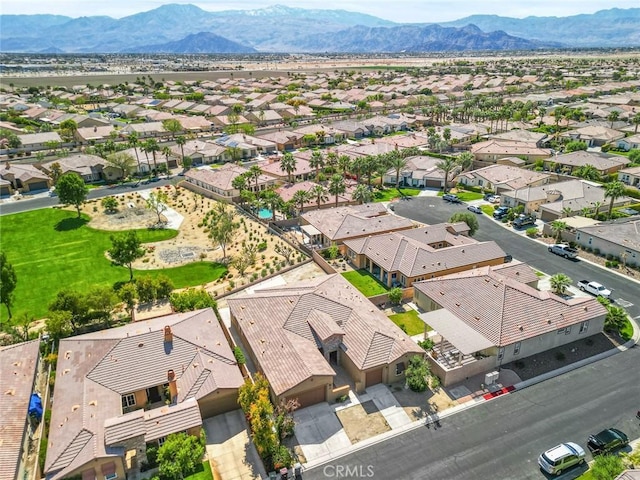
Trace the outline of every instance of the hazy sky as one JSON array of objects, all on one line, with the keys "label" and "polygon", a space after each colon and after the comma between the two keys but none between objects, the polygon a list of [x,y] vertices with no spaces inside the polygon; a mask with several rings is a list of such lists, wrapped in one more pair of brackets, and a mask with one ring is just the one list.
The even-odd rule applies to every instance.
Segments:
[{"label": "hazy sky", "polygon": [[244,0],[227,1],[207,0],[176,0],[172,1],[154,0],[111,0],[105,1],[83,0],[2,0],[0,10],[1,14],[34,14],[43,13],[64,15],[72,17],[103,15],[119,18],[140,12],[153,9],[164,4],[173,3],[194,4],[207,11],[214,11],[234,9],[257,9],[277,4],[306,8],[341,9],[365,13],[398,22],[440,22],[454,20],[475,14],[496,14],[502,16],[522,18],[528,16],[566,16],[584,13],[593,13],[599,10],[611,8],[640,8],[639,0],[447,0],[335,0],[258,1]]}]

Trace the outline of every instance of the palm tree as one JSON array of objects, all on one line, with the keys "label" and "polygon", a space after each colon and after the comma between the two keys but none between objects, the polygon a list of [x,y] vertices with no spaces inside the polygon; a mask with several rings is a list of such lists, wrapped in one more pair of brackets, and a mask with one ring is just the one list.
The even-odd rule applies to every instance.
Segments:
[{"label": "palm tree", "polygon": [[572,216],[573,212],[573,209],[570,207],[563,207],[562,210],[563,216],[566,217]]},{"label": "palm tree", "polygon": [[359,183],[354,190],[352,194],[352,200],[357,201],[361,204],[370,202],[372,198],[372,193],[370,189],[366,186]]},{"label": "palm tree", "polygon": [[259,179],[262,174],[262,172],[259,166],[257,165],[252,165],[246,173],[249,180],[253,180],[255,183],[255,191],[258,192],[258,183]]},{"label": "palm tree", "polygon": [[367,155],[369,156],[363,157],[362,168],[362,174],[367,177],[367,184],[370,189],[371,187],[372,177],[377,170],[379,165],[379,160],[377,156]]},{"label": "palm tree", "polygon": [[304,211],[304,205],[310,201],[313,197],[310,191],[302,190],[297,190],[292,197],[293,203],[298,207],[300,216]]},{"label": "palm tree", "polygon": [[462,171],[466,171],[467,169],[471,168],[475,159],[474,155],[470,152],[463,152],[458,156],[457,161],[457,162],[460,167]]},{"label": "palm tree", "polygon": [[345,193],[346,189],[345,180],[343,176],[338,174],[334,174],[329,181],[328,189],[329,193],[335,195],[335,206],[338,207],[338,199],[340,194]]},{"label": "palm tree", "polygon": [[324,158],[322,154],[319,150],[315,150],[312,154],[309,163],[310,167],[315,169],[316,175],[316,182],[320,181],[319,180],[319,174],[320,168],[324,167]]},{"label": "palm tree", "polygon": [[438,168],[444,171],[444,182],[443,193],[447,193],[448,190],[449,174],[457,165],[457,161],[452,157],[447,157],[436,164],[437,168]]},{"label": "palm tree", "polygon": [[[178,135],[175,139],[175,143],[180,146],[181,151],[181,155],[182,163],[184,160],[184,150],[183,148],[187,141],[186,137],[183,135]],[[183,163],[183,167],[184,169],[184,165]]]},{"label": "palm tree", "polygon": [[611,199],[608,210],[608,219],[611,219],[613,207],[615,200],[624,196],[626,189],[625,185],[619,181],[614,181],[604,185],[605,192],[604,196]]},{"label": "palm tree", "polygon": [[638,127],[640,124],[640,112],[638,112],[631,118],[631,122],[634,126],[634,134],[637,134],[638,128]]},{"label": "palm tree", "polygon": [[614,110],[615,111],[611,111],[607,117],[607,118],[611,123],[611,127],[613,130],[613,126],[614,122],[618,120],[620,114],[618,111]]},{"label": "palm tree", "polygon": [[179,120],[175,119],[166,119],[161,122],[163,127],[166,131],[171,133],[171,138],[175,138],[176,134],[183,131],[183,127]]},{"label": "palm tree", "polygon": [[140,171],[140,162],[138,152],[138,147],[140,143],[139,141],[137,132],[133,131],[127,135],[127,144],[129,147],[134,149],[135,154],[138,167],[138,174]]},{"label": "palm tree", "polygon": [[351,163],[351,158],[347,155],[340,155],[338,158],[337,163],[337,167],[342,171],[343,175],[346,175]]},{"label": "palm tree", "polygon": [[392,155],[388,164],[395,170],[396,174],[395,184],[398,189],[400,187],[399,182],[400,173],[407,165],[407,160],[401,156],[397,155]]},{"label": "palm tree", "polygon": [[599,211],[600,207],[602,206],[602,202],[598,201],[597,201],[593,203],[594,210],[593,214],[593,218],[597,218]]},{"label": "palm tree", "polygon": [[559,220],[554,220],[550,225],[551,229],[554,234],[554,237],[557,243],[559,241],[562,239],[562,232],[566,230],[567,228],[567,223],[563,221]]},{"label": "palm tree", "polygon": [[164,155],[166,160],[167,169],[168,171],[169,163],[169,156],[170,156],[172,152],[170,147],[168,146],[164,146],[161,150],[162,154]]},{"label": "palm tree", "polygon": [[322,185],[318,184],[311,188],[310,193],[313,196],[311,197],[316,199],[317,207],[319,209],[322,202],[328,200],[327,192],[326,188]]},{"label": "palm tree", "polygon": [[600,173],[592,164],[586,164],[581,166],[575,171],[575,175],[586,180],[595,181],[599,181],[601,177]]},{"label": "palm tree", "polygon": [[564,295],[567,288],[572,284],[572,279],[563,273],[558,273],[550,277],[550,284],[553,292],[558,295]]},{"label": "palm tree", "polygon": [[292,174],[296,169],[297,161],[293,154],[288,152],[283,155],[280,164],[280,169],[288,174],[289,178],[289,183],[293,183],[293,179]]},{"label": "palm tree", "polygon": [[152,153],[152,155],[154,166],[154,175],[157,175],[157,169],[156,154],[160,149],[158,142],[154,139],[150,139],[142,143],[142,150],[148,153]]}]

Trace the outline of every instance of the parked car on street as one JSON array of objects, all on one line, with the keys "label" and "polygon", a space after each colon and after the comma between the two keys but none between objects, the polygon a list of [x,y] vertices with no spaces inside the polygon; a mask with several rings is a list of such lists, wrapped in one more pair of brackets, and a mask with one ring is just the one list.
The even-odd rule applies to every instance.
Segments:
[{"label": "parked car on street", "polygon": [[448,201],[452,203],[460,203],[461,201],[459,197],[457,195],[453,194],[444,194],[442,198],[444,199],[442,200]]},{"label": "parked car on street", "polygon": [[480,207],[475,205],[469,205],[466,209],[474,213],[481,214],[483,213]]},{"label": "parked car on street", "polygon": [[548,250],[550,252],[556,254],[568,259],[575,259],[578,255],[578,251],[568,245],[564,244],[556,244],[548,246]]},{"label": "parked car on street", "polygon": [[621,431],[615,428],[607,428],[594,435],[590,435],[588,439],[587,446],[593,455],[608,453],[614,450],[627,446],[629,442],[627,435]]},{"label": "parked car on street", "polygon": [[575,465],[584,463],[585,459],[585,452],[582,447],[572,442],[566,442],[558,445],[546,451],[539,456],[538,461],[539,466],[546,472],[554,475],[558,475],[563,471]]},{"label": "parked car on street", "polygon": [[611,291],[598,282],[586,280],[580,280],[577,285],[579,289],[592,295],[609,299],[611,295]]}]

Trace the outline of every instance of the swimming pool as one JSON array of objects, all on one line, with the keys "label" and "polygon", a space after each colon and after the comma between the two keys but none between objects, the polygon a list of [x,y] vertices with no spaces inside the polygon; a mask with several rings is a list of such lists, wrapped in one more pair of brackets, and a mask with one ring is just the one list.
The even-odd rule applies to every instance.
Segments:
[{"label": "swimming pool", "polygon": [[259,210],[259,214],[258,215],[260,219],[268,219],[272,218],[273,215],[271,210],[269,209],[263,208]]}]

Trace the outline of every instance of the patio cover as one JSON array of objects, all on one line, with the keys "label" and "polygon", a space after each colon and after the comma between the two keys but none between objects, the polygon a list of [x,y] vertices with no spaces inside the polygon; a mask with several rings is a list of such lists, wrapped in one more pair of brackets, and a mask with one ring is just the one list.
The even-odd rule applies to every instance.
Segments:
[{"label": "patio cover", "polygon": [[311,225],[302,225],[301,228],[308,236],[320,235],[321,233],[318,229]]},{"label": "patio cover", "polygon": [[440,309],[420,314],[419,318],[439,333],[442,337],[446,339],[465,355],[469,355],[481,350],[488,348],[493,347],[494,343],[469,326],[462,320],[446,309]]}]

